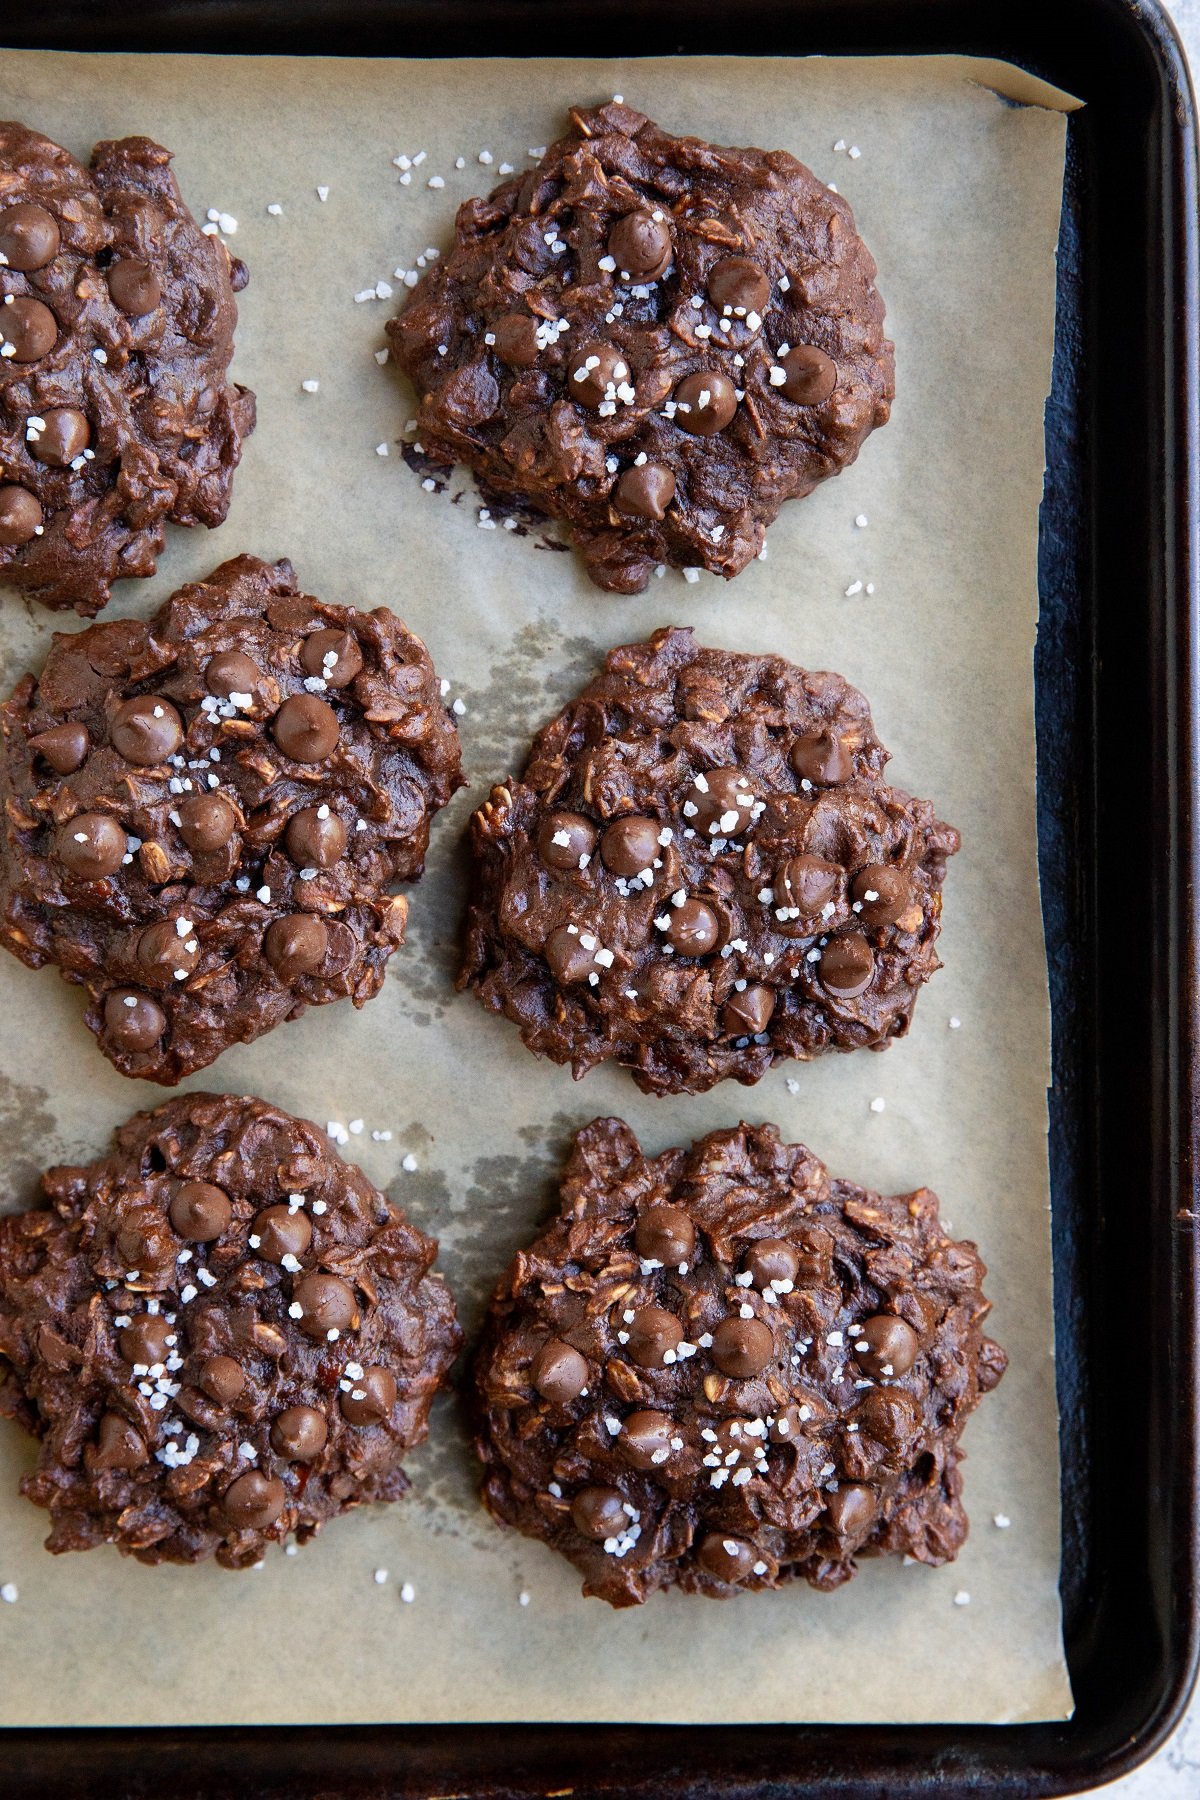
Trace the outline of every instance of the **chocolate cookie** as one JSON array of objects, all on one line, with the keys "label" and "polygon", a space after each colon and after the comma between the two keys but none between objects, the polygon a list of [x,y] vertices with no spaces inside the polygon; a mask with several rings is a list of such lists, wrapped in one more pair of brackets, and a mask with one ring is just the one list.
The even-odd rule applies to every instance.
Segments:
[{"label": "chocolate cookie", "polygon": [[113,1153],[84,1167],[53,1167],[42,1180],[46,1206],[0,1219],[0,1413],[15,1418],[42,1441],[38,1467],[21,1481],[22,1492],[53,1515],[47,1548],[57,1553],[109,1543],[147,1563],[216,1560],[232,1569],[257,1563],[268,1541],[311,1538],[325,1521],[364,1501],[398,1499],[408,1487],[400,1459],[426,1435],[429,1409],[461,1343],[452,1299],[441,1276],[429,1273],[437,1250],[359,1170],[340,1161],[320,1131],[259,1099],[194,1093],[135,1116],[116,1132]]},{"label": "chocolate cookie", "polygon": [[497,1521],[550,1544],[584,1573],[584,1592],[625,1607],[668,1585],[717,1597],[801,1578],[829,1590],[854,1576],[857,1557],[898,1553],[935,1566],[953,1560],[968,1531],[961,1492],[959,1437],[967,1416],[1004,1373],[1006,1354],[980,1331],[990,1308],[980,1289],[985,1269],[972,1244],[951,1240],[938,1224],[938,1199],[927,1189],[890,1199],[838,1180],[803,1146],[782,1144],[775,1126],[740,1126],[648,1159],[623,1121],[602,1118],[580,1130],[563,1180],[561,1216],[514,1263],[496,1291],[471,1376],[485,1504]]},{"label": "chocolate cookie", "polygon": [[408,902],[390,890],[422,873],[432,817],[461,783],[458,738],[425,646],[392,614],[323,603],[297,591],[292,566],[241,556],[173,595],[147,623],[112,621],[56,640],[39,679],[27,674],[0,713],[0,798],[5,812],[0,862],[0,942],[33,968],[51,961],[92,996],[84,1019],[121,1072],[169,1085],[312,1005],[349,997],[359,1007],[379,990],[387,959],[403,940]]},{"label": "chocolate cookie", "polygon": [[183,203],[165,150],[145,137],[99,143],[87,170],[62,148],[17,122],[0,123],[0,576],[48,606],[93,615],[108,601],[114,579],[154,574],[166,522],[218,526],[226,516],[242,440],[255,426],[254,395],[226,380],[237,316],[233,293],[246,284],[246,270],[214,235],[205,235]]},{"label": "chocolate cookie", "polygon": [[895,370],[873,263],[846,202],[786,152],[723,148],[670,135],[630,107],[571,108],[571,128],[532,169],[458,209],[454,248],[424,273],[403,313],[387,326],[395,358],[421,394],[418,424],[422,449],[433,459],[469,464],[489,487],[567,521],[597,585],[623,594],[641,591],[657,565],[701,568],[729,579],[758,555],[780,507],[853,461],[869,431],[888,420]]},{"label": "chocolate cookie", "polygon": [[538,734],[524,778],[495,788],[471,821],[476,870],[460,986],[475,987],[484,1005],[515,1020],[528,1047],[582,1073],[610,1058],[631,1069],[640,1088],[657,1093],[702,1092],[727,1076],[752,1084],[779,1060],[884,1045],[907,1031],[919,987],[940,966],[935,953],[945,861],[961,841],[929,805],[885,784],[881,773],[888,756],[875,734],[866,700],[838,675],[808,673],[781,659],[699,648],[688,630],[675,629],[609,653],[603,673]]}]

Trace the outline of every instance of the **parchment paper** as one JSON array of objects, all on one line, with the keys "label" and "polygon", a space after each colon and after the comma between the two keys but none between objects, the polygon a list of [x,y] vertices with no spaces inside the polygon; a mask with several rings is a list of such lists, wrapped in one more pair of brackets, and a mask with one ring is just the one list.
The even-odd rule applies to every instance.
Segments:
[{"label": "parchment paper", "polygon": [[[1010,1370],[967,1429],[966,1498],[974,1529],[958,1564],[941,1571],[876,1561],[833,1596],[803,1587],[716,1603],[669,1595],[622,1615],[579,1597],[579,1575],[542,1547],[498,1531],[475,1501],[475,1469],[449,1399],[410,1464],[412,1497],[332,1524],[312,1547],[251,1573],[143,1567],[109,1550],[53,1560],[39,1548],[47,1520],[14,1491],[34,1449],[15,1427],[0,1428],[0,1581],[20,1588],[16,1605],[0,1605],[0,1721],[53,1724],[396,1720],[1024,1720],[1066,1716],[1072,1704],[1060,1645],[1058,1480],[1046,1149],[1049,1016],[1035,855],[1032,654],[1036,623],[1035,556],[1067,100],[1008,70],[951,59],[413,63],[112,57],[0,54],[2,106],[87,158],[94,139],[143,131],[171,146],[188,203],[236,216],[234,247],[251,265],[235,372],[259,393],[259,416],[223,530],[172,533],[156,580],[123,583],[108,616],[145,616],[175,587],[239,551],[291,556],[307,589],[337,602],[393,606],[424,638],[467,709],[460,722],[472,787],[437,824],[427,878],[413,896],[410,938],[374,1003],[316,1009],[185,1085],[259,1093],[317,1121],[366,1121],[346,1151],[435,1234],[469,1331],[507,1258],[545,1216],[570,1129],[601,1113],[623,1114],[653,1151],[739,1119],[772,1119],[846,1176],[890,1192],[932,1184],[956,1233],[980,1241]],[[783,512],[762,561],[732,584],[667,575],[639,599],[604,598],[571,556],[476,522],[479,502],[464,475],[442,496],[425,492],[398,454],[412,399],[375,356],[392,303],[352,297],[448,238],[455,206],[562,129],[566,104],[619,93],[672,129],[792,150],[845,193],[879,265],[900,372],[894,416],[849,472]],[[669,622],[693,622],[701,640],[839,670],[868,693],[899,784],[932,798],[965,838],[948,874],[942,972],[920,998],[911,1038],[887,1051],[782,1068],[749,1091],[729,1082],[705,1098],[655,1102],[610,1068],[574,1085],[568,1071],[533,1061],[512,1028],[451,991],[462,897],[462,826],[493,780],[521,767],[530,735],[597,666],[605,649]],[[79,1023],[80,992],[0,956],[2,1207],[28,1204],[45,1163],[100,1153],[114,1124],[166,1095],[113,1072]],[[57,619],[5,594],[3,688],[41,661]],[[427,151],[407,188],[390,159]]]}]

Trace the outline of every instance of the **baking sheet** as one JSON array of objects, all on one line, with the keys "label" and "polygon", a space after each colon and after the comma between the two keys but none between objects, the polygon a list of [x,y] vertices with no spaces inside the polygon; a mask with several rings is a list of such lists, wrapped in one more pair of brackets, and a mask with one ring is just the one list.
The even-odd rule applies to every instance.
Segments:
[{"label": "baking sheet", "polygon": [[[260,426],[247,447],[229,520],[218,533],[173,531],[154,581],[122,584],[106,616],[145,616],[174,588],[239,551],[291,556],[307,589],[337,602],[391,606],[422,634],[466,709],[460,723],[471,786],[436,826],[427,879],[413,894],[409,943],[368,1008],[326,1007],[223,1059],[184,1087],[256,1092],[317,1121],[365,1122],[346,1150],[432,1233],[470,1330],[504,1261],[546,1214],[571,1129],[603,1112],[624,1115],[652,1152],[740,1119],[772,1119],[848,1178],[892,1192],[933,1185],[955,1232],[980,1241],[1010,1372],[967,1429],[966,1499],[974,1530],[957,1564],[941,1571],[877,1561],[832,1596],[802,1587],[715,1603],[670,1594],[622,1615],[579,1597],[579,1575],[545,1549],[494,1528],[474,1499],[475,1471],[452,1401],[440,1403],[406,1503],[342,1519],[295,1557],[274,1552],[258,1572],[143,1567],[110,1551],[53,1559],[39,1549],[47,1520],[14,1493],[34,1448],[16,1427],[0,1428],[0,1579],[20,1592],[0,1613],[0,1722],[19,1724],[486,1720],[749,1721],[1022,1721],[1070,1714],[1057,1596],[1059,1525],[1046,1142],[1049,1014],[1036,865],[1032,666],[1044,399],[1049,383],[1066,99],[1008,68],[953,58],[410,62],[86,56],[0,53],[2,106],[84,157],[95,139],[144,131],[171,146],[188,203],[236,217],[232,246],[250,264],[235,373],[258,391]],[[675,130],[790,149],[846,194],[878,263],[899,365],[894,416],[845,475],[783,512],[761,561],[730,585],[669,574],[637,599],[606,598],[542,536],[486,529],[466,476],[426,493],[399,455],[411,397],[376,357],[394,301],[353,297],[448,239],[455,205],[562,130],[566,105],[615,93]],[[911,1037],[882,1055],[829,1058],[699,1098],[653,1101],[612,1068],[585,1078],[533,1061],[511,1027],[453,992],[466,816],[496,778],[520,769],[530,734],[593,672],[607,648],[668,623],[693,623],[702,641],[839,670],[869,695],[897,784],[934,799],[965,840],[948,873],[942,971],[920,998]],[[0,1138],[7,1170],[0,1208],[28,1203],[44,1164],[99,1154],[113,1125],[165,1093],[112,1071],[79,1023],[80,992],[0,957]],[[43,658],[52,628],[78,628],[6,593],[0,629],[4,689]],[[426,151],[406,186],[391,158]]]}]

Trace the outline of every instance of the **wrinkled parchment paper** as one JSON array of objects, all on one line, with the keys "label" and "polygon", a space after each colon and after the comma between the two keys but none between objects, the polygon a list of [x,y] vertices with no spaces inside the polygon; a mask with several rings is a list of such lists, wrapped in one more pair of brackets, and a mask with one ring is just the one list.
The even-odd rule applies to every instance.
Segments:
[{"label": "wrinkled parchment paper", "polygon": [[[466,710],[459,723],[472,787],[436,825],[427,878],[413,894],[410,941],[368,1008],[328,1007],[230,1054],[187,1086],[256,1092],[317,1121],[366,1121],[346,1149],[440,1241],[469,1331],[506,1260],[545,1216],[571,1129],[602,1112],[623,1114],[653,1151],[741,1119],[772,1119],[847,1177],[891,1192],[932,1184],[956,1233],[980,1241],[1010,1372],[967,1429],[966,1498],[974,1529],[958,1564],[940,1571],[875,1562],[833,1596],[803,1587],[716,1603],[668,1594],[623,1615],[580,1597],[578,1575],[541,1546],[498,1531],[475,1501],[476,1472],[451,1400],[439,1405],[406,1502],[337,1521],[309,1548],[250,1573],[143,1567],[107,1550],[52,1560],[40,1548],[47,1520],[15,1494],[34,1449],[15,1426],[0,1427],[0,1582],[18,1585],[17,1604],[0,1606],[0,1721],[49,1724],[400,1720],[1011,1721],[1065,1716],[1071,1703],[1060,1643],[1058,1482],[1046,1148],[1049,1017],[1035,854],[1033,695],[1036,537],[1067,102],[1011,70],[952,59],[395,63],[0,54],[2,106],[83,156],[100,137],[146,132],[172,147],[185,198],[237,218],[233,247],[250,265],[235,372],[259,393],[259,416],[223,530],[172,533],[154,581],[122,583],[108,616],[145,616],[174,588],[239,551],[292,558],[307,589],[337,602],[392,606],[422,635]],[[639,599],[606,598],[541,537],[479,528],[479,500],[462,472],[445,494],[427,493],[398,454],[412,399],[377,352],[393,302],[353,297],[449,238],[455,205],[559,132],[567,104],[619,94],[672,129],[792,150],[847,196],[878,263],[899,365],[895,414],[848,473],[783,511],[762,561],[731,585],[668,574]],[[888,1050],[777,1070],[753,1090],[728,1083],[703,1099],[650,1100],[612,1068],[585,1079],[531,1059],[512,1028],[451,989],[463,892],[462,826],[493,780],[521,767],[530,735],[592,673],[606,649],[670,622],[695,624],[700,640],[839,670],[869,695],[897,784],[932,798],[965,839],[948,872],[942,971],[922,995],[910,1039]],[[0,1139],[6,1156],[0,1207],[27,1204],[46,1163],[97,1155],[120,1119],[166,1095],[111,1070],[80,1023],[81,993],[0,957]],[[77,629],[8,593],[2,611],[3,690],[42,659],[53,628]],[[406,186],[391,158],[426,151]]]}]

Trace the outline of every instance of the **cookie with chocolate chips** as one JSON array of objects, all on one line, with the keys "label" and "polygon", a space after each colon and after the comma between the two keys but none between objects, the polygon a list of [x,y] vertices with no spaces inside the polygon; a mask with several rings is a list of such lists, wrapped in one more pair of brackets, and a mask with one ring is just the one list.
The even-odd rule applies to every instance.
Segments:
[{"label": "cookie with chocolate chips", "polygon": [[982,1334],[984,1266],[971,1243],[953,1241],[939,1224],[937,1197],[925,1188],[893,1199],[835,1179],[806,1147],[782,1144],[775,1126],[739,1126],[649,1159],[623,1121],[602,1118],[579,1131],[563,1180],[561,1214],[514,1263],[496,1291],[470,1376],[485,1505],[497,1521],[547,1543],[582,1571],[585,1593],[626,1607],[669,1585],[718,1598],[801,1579],[828,1590],[853,1577],[860,1557],[901,1554],[934,1566],[953,1560],[968,1531],[961,1496],[959,1440],[966,1418],[1005,1372],[1005,1352]]},{"label": "cookie with chocolate chips", "polygon": [[109,1543],[144,1562],[196,1562],[212,1556],[229,1569],[258,1563],[268,1542],[310,1539],[326,1521],[365,1501],[398,1499],[408,1486],[401,1458],[426,1436],[429,1410],[461,1343],[452,1296],[432,1266],[437,1248],[356,1168],[341,1161],[319,1129],[255,1098],[195,1093],[136,1116],[116,1132],[112,1153],[86,1166],[53,1168],[43,1177],[43,1206],[0,1219],[0,1411],[40,1439],[39,1465],[21,1483],[23,1493],[53,1516],[47,1548],[58,1553]]},{"label": "cookie with chocolate chips", "polygon": [[387,959],[403,941],[408,901],[393,890],[422,873],[432,818],[461,783],[458,737],[425,646],[390,612],[327,604],[298,591],[291,565],[242,556],[175,594],[147,623],[112,621],[56,640],[40,676],[26,675],[0,713],[0,798],[5,816],[0,858],[0,943],[33,968],[50,962],[91,996],[84,1020],[121,1072],[169,1085],[313,1005],[347,997],[360,1007],[382,984]]},{"label": "cookie with chocolate chips", "polygon": [[256,422],[254,394],[227,379],[237,315],[234,293],[246,284],[246,267],[199,227],[182,200],[166,150],[144,137],[99,143],[87,169],[62,148],[18,123],[0,126],[0,576],[47,606],[93,615],[108,601],[115,579],[154,574],[166,523],[217,526],[225,520],[242,442]]},{"label": "cookie with chocolate chips", "polygon": [[603,672],[537,736],[523,779],[498,786],[472,819],[475,878],[460,985],[474,988],[485,1007],[514,1019],[528,1048],[583,1073],[603,1060],[617,1060],[649,1093],[701,1093],[726,1076],[753,1084],[775,1063],[832,1050],[879,1049],[907,1031],[920,985],[934,972],[946,859],[961,842],[929,804],[885,784],[886,753],[875,734],[866,700],[838,675],[806,672],[781,659],[700,648],[688,630],[672,629],[609,653]]},{"label": "cookie with chocolate chips", "polygon": [[637,593],[660,564],[735,576],[762,550],[766,529],[787,499],[802,496],[855,459],[867,434],[887,420],[894,391],[894,363],[872,261],[845,201],[785,152],[724,148],[672,135],[617,101],[570,111],[571,128],[532,169],[458,209],[454,248],[424,273],[403,312],[387,326],[394,356],[419,392],[418,433],[427,457],[470,466],[490,488],[566,521],[596,584],[619,593]]}]

